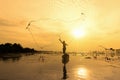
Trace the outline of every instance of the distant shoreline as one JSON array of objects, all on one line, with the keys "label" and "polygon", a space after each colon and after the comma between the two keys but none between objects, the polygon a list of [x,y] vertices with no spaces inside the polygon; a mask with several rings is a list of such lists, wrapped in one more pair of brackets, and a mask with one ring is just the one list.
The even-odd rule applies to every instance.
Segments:
[{"label": "distant shoreline", "polygon": [[33,52],[31,53],[36,52],[38,51],[33,48],[25,47],[26,48],[22,47],[22,45],[18,43],[12,43],[14,44],[10,43],[3,43],[5,44],[0,44],[0,54],[14,53],[24,53]]}]

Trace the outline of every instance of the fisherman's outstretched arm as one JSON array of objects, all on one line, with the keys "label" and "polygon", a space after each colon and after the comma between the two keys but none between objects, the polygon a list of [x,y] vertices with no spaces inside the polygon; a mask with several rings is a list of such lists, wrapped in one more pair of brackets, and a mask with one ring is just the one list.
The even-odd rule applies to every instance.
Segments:
[{"label": "fisherman's outstretched arm", "polygon": [[59,37],[59,41],[62,43],[63,43],[61,39]]}]

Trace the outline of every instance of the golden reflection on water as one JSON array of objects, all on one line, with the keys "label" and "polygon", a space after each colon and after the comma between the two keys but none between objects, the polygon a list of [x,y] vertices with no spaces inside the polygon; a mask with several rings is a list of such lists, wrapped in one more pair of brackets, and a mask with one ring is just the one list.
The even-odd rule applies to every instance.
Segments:
[{"label": "golden reflection on water", "polygon": [[77,70],[77,74],[79,78],[81,78],[86,79],[88,76],[88,70],[85,68],[78,68]]}]

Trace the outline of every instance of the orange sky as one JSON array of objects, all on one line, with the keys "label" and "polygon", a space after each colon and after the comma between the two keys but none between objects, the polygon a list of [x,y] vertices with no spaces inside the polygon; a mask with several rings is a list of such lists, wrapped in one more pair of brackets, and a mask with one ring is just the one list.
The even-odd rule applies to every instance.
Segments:
[{"label": "orange sky", "polygon": [[[60,33],[62,38],[62,39],[67,41],[68,45],[69,45],[67,51],[82,51],[97,50],[101,49],[98,45],[102,45],[109,48],[111,47],[116,48],[120,48],[120,42],[119,44],[120,38],[119,39],[120,33],[120,31],[119,33],[120,27],[119,28],[120,22],[120,1],[118,0],[11,0],[1,0],[0,3],[0,43],[5,43],[7,42],[14,43],[14,42],[22,44],[25,47],[32,47],[36,49],[40,50],[40,47],[45,47],[42,49],[47,50],[59,50],[59,52],[62,48],[62,46],[58,40]],[[72,30],[77,28],[78,29],[82,29],[85,33],[84,37],[79,38],[75,38],[71,33]],[[32,20],[36,20],[36,22],[33,22],[30,27],[33,37],[32,36],[29,31],[25,29],[29,21],[31,21]],[[84,13],[83,15],[80,13]]]}]

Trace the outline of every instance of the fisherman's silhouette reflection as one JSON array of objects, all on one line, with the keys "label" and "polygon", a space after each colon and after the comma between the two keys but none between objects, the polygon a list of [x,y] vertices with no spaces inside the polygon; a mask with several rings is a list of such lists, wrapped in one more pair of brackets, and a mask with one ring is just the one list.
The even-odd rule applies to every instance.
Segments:
[{"label": "fisherman's silhouette reflection", "polygon": [[67,72],[66,65],[69,61],[69,55],[66,53],[65,52],[62,56],[63,69],[63,79],[62,77],[63,80],[67,79]]}]

